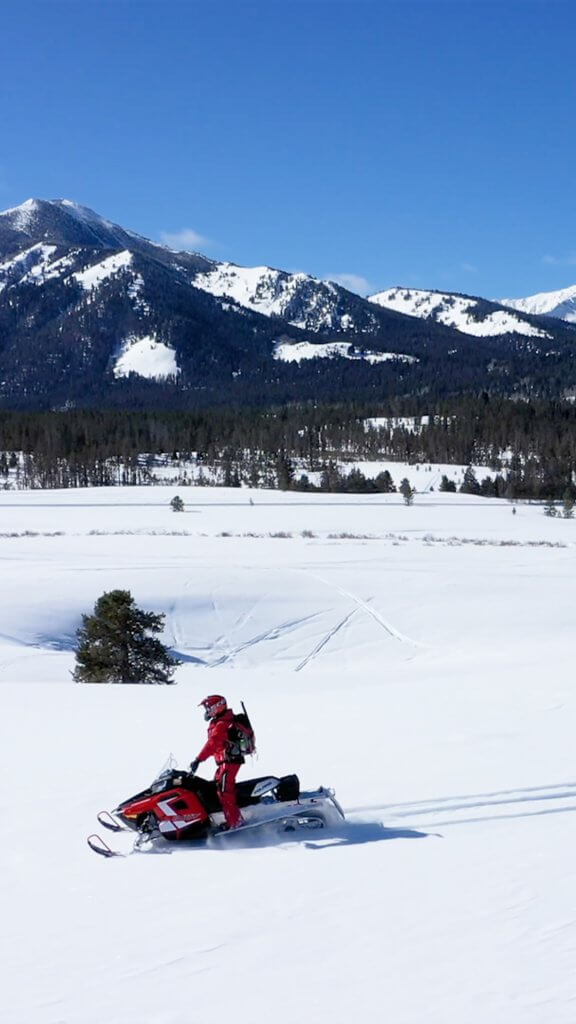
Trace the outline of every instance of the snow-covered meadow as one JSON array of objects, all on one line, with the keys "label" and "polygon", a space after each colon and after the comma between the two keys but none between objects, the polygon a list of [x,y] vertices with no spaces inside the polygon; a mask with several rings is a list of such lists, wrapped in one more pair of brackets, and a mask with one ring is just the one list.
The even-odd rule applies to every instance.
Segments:
[{"label": "snow-covered meadow", "polygon": [[[357,496],[195,488],[184,491],[185,512],[172,513],[168,488],[0,492],[0,666],[2,807],[3,1015],[10,1024],[185,1024],[240,1015],[258,1024],[331,1024],[388,1019],[408,1024],[572,1024],[576,1018],[576,804],[574,652],[576,520],[548,519],[539,507],[437,492],[420,494],[409,508],[398,494]],[[98,812],[145,786],[171,751],[183,765],[197,753],[205,732],[198,701],[212,691],[246,701],[257,729],[259,757],[242,775],[297,771],[305,786],[333,785],[348,817],[338,834],[226,849],[179,849],[105,862],[84,845]],[[166,613],[166,639],[184,661],[173,687],[81,687],[70,682],[75,628],[102,591],[129,588],[140,605]]]}]

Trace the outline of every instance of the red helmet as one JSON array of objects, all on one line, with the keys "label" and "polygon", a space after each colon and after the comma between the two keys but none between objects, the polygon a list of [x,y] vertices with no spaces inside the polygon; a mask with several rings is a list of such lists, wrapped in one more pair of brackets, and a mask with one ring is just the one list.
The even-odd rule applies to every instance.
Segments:
[{"label": "red helmet", "polygon": [[227,703],[225,698],[220,695],[210,695],[203,699],[198,706],[204,706],[204,716],[205,720],[210,720],[219,716],[227,710]]}]

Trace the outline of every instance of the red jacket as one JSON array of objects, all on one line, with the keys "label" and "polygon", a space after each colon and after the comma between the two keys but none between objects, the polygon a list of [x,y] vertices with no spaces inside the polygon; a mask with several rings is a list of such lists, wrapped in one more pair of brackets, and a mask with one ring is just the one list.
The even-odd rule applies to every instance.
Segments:
[{"label": "red jacket", "polygon": [[208,739],[201,751],[197,756],[196,760],[202,762],[213,756],[218,765],[227,761],[227,756],[229,741],[228,730],[234,720],[234,712],[229,708],[224,713],[215,719],[211,720],[208,726]]}]

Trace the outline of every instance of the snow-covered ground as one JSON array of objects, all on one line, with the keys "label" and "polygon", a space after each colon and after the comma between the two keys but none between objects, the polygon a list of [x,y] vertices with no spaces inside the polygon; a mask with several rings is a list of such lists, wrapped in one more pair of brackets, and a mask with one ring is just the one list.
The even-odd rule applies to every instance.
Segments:
[{"label": "snow-covered ground", "polygon": [[[462,484],[467,467],[462,464],[410,463],[379,459],[344,459],[328,452],[324,456],[325,464],[333,460],[344,475],[355,469],[360,470],[367,479],[373,479],[382,472],[389,471],[396,488],[405,477],[417,492],[431,492],[439,489],[443,474],[458,486]],[[166,487],[183,487],[201,485],[221,486],[227,467],[221,462],[208,462],[195,457],[174,457],[166,454],[140,454],[139,459],[139,469],[150,474],[151,484]],[[9,468],[1,486],[6,490],[23,490],[25,455],[21,452],[16,455],[15,465]],[[323,470],[310,470],[308,460],[295,460],[293,464],[295,479],[305,473],[312,483],[319,486]],[[366,425],[379,428],[389,421],[394,425],[405,425],[406,429],[417,434],[420,426],[410,419],[391,421],[374,419],[365,421]],[[117,477],[119,485],[127,471],[127,465],[117,459],[109,459],[110,474]],[[474,464],[472,468],[479,482],[485,477],[497,476],[497,471],[488,466]],[[171,497],[164,495],[156,497],[148,495],[148,500],[154,503],[168,504]],[[244,487],[242,497],[235,490],[235,501],[246,502],[248,498]],[[511,453],[502,451],[501,457],[504,464],[509,458]],[[218,504],[223,500],[221,493],[213,498]],[[0,451],[9,461],[13,453]],[[139,369],[144,373],[145,366],[142,360]],[[137,351],[145,355],[145,347]],[[196,499],[193,494],[189,500],[194,503]],[[152,345],[154,339],[144,339]],[[0,522],[0,534],[4,531]]]},{"label": "snow-covered ground", "polygon": [[[311,495],[201,488],[184,492],[185,512],[171,512],[166,489],[0,492],[0,748],[2,787],[3,1018],[10,1024],[181,1024],[243,1016],[258,1024],[349,1024],[351,1020],[422,1024],[570,1024],[576,1019],[576,773],[573,754],[576,713],[573,673],[576,521],[545,518],[540,507],[438,493],[422,494],[407,508],[398,495]],[[84,845],[96,812],[145,787],[171,750],[182,765],[197,753],[205,732],[197,701],[212,691],[246,701],[258,731],[259,759],[242,774],[298,771],[304,786],[333,785],[348,814],[337,834],[225,849],[174,849],[166,856],[140,854],[112,862],[97,857]],[[129,588],[140,605],[166,613],[166,638],[184,660],[174,687],[77,686],[70,681],[75,627],[103,590]]]}]

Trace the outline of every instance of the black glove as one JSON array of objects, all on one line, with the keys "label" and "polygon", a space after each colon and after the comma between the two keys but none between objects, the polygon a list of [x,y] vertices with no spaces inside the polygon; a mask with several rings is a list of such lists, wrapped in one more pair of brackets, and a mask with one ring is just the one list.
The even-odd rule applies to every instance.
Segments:
[{"label": "black glove", "polygon": [[193,775],[197,772],[200,761],[197,758],[190,763],[189,773]]}]

